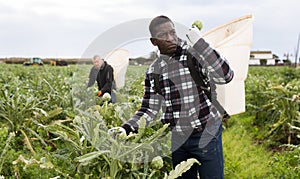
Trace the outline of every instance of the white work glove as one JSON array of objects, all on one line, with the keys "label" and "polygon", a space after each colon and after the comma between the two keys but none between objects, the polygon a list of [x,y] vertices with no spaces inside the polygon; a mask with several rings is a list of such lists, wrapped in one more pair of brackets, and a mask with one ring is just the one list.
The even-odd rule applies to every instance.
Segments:
[{"label": "white work glove", "polygon": [[127,136],[126,131],[123,127],[114,127],[108,130],[108,134],[114,138],[118,138],[117,137],[121,139],[126,139]]},{"label": "white work glove", "polygon": [[202,36],[200,31],[197,27],[194,27],[190,28],[188,32],[186,34],[188,41],[189,45],[193,46]]}]

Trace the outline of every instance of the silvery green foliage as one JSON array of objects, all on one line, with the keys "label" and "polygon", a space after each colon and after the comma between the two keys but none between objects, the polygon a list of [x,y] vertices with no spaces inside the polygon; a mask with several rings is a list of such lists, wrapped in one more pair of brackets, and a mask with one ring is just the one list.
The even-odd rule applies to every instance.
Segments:
[{"label": "silvery green foliage", "polygon": [[[130,164],[131,166],[129,173],[134,173],[143,168],[145,174],[148,170],[148,161],[152,159],[156,155],[154,147],[165,133],[165,131],[169,125],[165,125],[150,136],[144,137],[146,123],[146,119],[142,118],[140,122],[139,131],[137,134],[131,134],[127,136],[117,135],[116,136],[108,134],[108,129],[99,112],[100,106],[94,106],[76,116],[74,120],[74,125],[81,136],[82,134],[83,142],[86,140],[90,143],[92,150],[74,159],[75,161],[85,166],[96,166],[101,168],[101,174],[104,177],[110,177],[114,178],[124,176],[124,168]],[[104,162],[99,163],[99,160],[105,158]],[[132,167],[136,169],[132,171]]]},{"label": "silvery green foliage", "polygon": [[192,158],[190,159],[186,160],[188,161],[183,161],[175,167],[175,169],[170,172],[168,176],[166,173],[164,179],[174,179],[180,176],[191,168],[194,163],[196,163],[200,165],[200,164],[197,159]]}]

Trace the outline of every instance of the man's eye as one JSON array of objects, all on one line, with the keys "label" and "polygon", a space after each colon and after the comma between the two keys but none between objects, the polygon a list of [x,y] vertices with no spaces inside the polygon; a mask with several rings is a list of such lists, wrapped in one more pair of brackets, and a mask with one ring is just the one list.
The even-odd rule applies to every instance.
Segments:
[{"label": "man's eye", "polygon": [[167,35],[167,33],[160,33],[162,34],[158,34],[157,37],[160,38],[165,38]]}]

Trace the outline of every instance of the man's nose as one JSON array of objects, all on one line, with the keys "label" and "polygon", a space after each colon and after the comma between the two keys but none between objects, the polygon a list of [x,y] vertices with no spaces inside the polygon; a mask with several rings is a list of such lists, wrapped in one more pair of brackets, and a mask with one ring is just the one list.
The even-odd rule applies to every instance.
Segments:
[{"label": "man's nose", "polygon": [[167,33],[166,40],[169,41],[174,41],[174,39],[175,39],[173,35],[169,33]]},{"label": "man's nose", "polygon": [[173,35],[169,33],[168,32],[165,38],[165,41],[171,42],[175,42],[176,41],[176,37]]}]

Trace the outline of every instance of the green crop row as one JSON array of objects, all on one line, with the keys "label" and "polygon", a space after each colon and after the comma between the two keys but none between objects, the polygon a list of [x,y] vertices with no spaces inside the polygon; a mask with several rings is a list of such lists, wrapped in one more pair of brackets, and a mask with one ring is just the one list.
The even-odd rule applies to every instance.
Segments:
[{"label": "green crop row", "polygon": [[275,67],[271,68],[267,67],[252,67],[246,81],[246,94],[247,112],[256,116],[253,122],[252,129],[256,135],[257,139],[262,140],[272,147],[277,148],[283,144],[294,145],[299,145],[300,141],[300,115],[299,111],[300,97],[300,71],[293,68],[285,67]]},{"label": "green crop row", "polygon": [[[98,98],[95,94],[96,87],[86,88],[88,72],[91,66],[85,65],[63,67],[35,66],[26,67],[19,65],[1,65],[0,86],[1,93],[0,97],[1,145],[0,174],[5,177],[30,178],[54,178],[58,177],[73,178],[166,178],[178,175],[183,172],[196,161],[191,160],[184,163],[174,171],[171,168],[168,154],[164,154],[169,145],[164,140],[169,136],[165,131],[168,127],[158,123],[146,129],[142,122],[138,134],[129,136],[126,140],[108,135],[107,130],[112,127],[120,125],[134,113],[139,106],[143,88],[141,84],[145,68],[129,72],[126,87],[118,92],[118,104],[112,104]],[[138,79],[132,77],[138,73],[142,77]]]},{"label": "green crop row", "polygon": [[[141,129],[138,134],[129,136],[125,139],[120,136],[115,137],[108,135],[107,130],[112,127],[119,126],[131,117],[140,106],[143,93],[143,82],[146,66],[138,67],[129,66],[126,76],[126,82],[125,87],[117,91],[117,104],[112,104],[99,98],[94,94],[98,87],[86,88],[87,81],[90,65],[70,65],[66,67],[38,66],[28,66],[0,64],[1,69],[0,76],[0,151],[1,155],[0,162],[0,175],[9,178],[110,178],[174,178],[196,161],[191,160],[184,163],[174,171],[171,166],[169,149],[170,145],[169,134],[167,127],[156,121],[146,128],[143,121],[140,125]],[[273,147],[284,147],[293,149],[293,156],[299,156],[299,133],[299,101],[300,75],[299,70],[284,67],[274,68],[253,67],[249,69],[249,74],[246,83],[247,114],[256,116],[248,127],[258,141],[267,143]],[[286,164],[290,161],[292,168],[297,168],[298,164],[291,160],[285,160],[277,156],[272,164],[280,175],[283,167],[274,161],[276,160]],[[225,177],[228,171],[234,171],[235,163],[225,164]],[[291,176],[295,176],[292,172]]]}]

